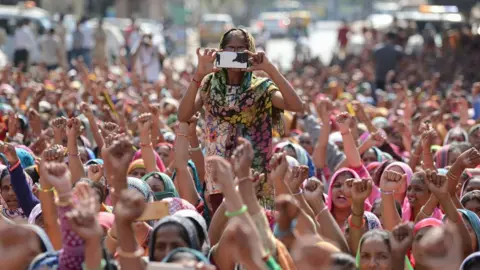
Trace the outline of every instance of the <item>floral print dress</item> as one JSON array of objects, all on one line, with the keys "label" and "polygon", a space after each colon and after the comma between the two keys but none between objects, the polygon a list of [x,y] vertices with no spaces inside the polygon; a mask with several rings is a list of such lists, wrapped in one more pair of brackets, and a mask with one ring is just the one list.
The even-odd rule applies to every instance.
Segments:
[{"label": "floral print dress", "polygon": [[[267,164],[272,154],[272,129],[275,124],[281,124],[281,111],[272,106],[272,94],[279,89],[272,81],[266,78],[257,78],[251,73],[246,73],[242,85],[238,86],[231,86],[227,85],[226,71],[208,75],[199,91],[205,108],[206,136],[205,144],[206,156],[218,155],[227,158],[231,156],[237,145],[237,137],[243,137],[251,142],[255,153],[252,167],[259,172],[265,172],[268,168]],[[210,178],[211,169],[207,164],[206,171],[207,194],[217,194],[221,192]]]}]

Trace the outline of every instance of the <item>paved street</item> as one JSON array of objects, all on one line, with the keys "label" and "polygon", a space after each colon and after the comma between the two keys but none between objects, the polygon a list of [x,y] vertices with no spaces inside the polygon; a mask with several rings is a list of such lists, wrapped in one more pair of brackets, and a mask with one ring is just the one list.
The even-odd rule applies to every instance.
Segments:
[{"label": "paved street", "polygon": [[[309,45],[313,57],[319,56],[324,64],[329,64],[336,46],[337,36],[337,29],[341,23],[330,21],[324,22],[322,21],[312,26],[310,30]],[[268,42],[267,47],[267,54],[271,60],[278,61],[283,68],[289,69],[294,58],[294,50],[295,46],[294,42],[288,39],[273,39]],[[187,57],[196,61],[195,50],[199,46],[198,37],[198,33],[192,29],[188,33],[188,56],[184,57],[176,57],[174,61],[176,67],[179,69],[183,68]],[[209,46],[217,46],[219,45],[212,44]]]}]

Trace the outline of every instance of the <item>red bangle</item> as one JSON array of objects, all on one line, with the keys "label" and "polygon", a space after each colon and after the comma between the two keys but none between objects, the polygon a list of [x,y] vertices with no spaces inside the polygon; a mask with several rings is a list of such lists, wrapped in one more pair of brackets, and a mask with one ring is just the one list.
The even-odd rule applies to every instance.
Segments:
[{"label": "red bangle", "polygon": [[194,78],[193,76],[191,81],[195,83],[199,89],[200,85],[201,87],[201,81],[194,80],[196,79]]},{"label": "red bangle", "polygon": [[349,227],[357,229],[363,229],[365,224],[365,221],[363,217],[362,218],[362,224],[361,226],[357,226],[352,223],[351,218],[352,220],[352,215],[350,215],[348,219],[348,221]]},{"label": "red bangle", "polygon": [[152,145],[151,141],[150,143],[144,144],[140,143],[140,147],[151,147]]},{"label": "red bangle", "polygon": [[19,166],[20,166],[21,163],[19,159],[13,166],[10,166],[9,170],[10,172],[14,170]]}]

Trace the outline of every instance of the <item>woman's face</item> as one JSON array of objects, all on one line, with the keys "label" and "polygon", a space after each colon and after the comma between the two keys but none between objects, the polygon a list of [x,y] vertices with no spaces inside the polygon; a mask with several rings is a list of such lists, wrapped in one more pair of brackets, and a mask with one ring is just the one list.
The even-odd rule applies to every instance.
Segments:
[{"label": "woman's face", "polygon": [[450,136],[447,142],[447,144],[450,144],[454,142],[465,142],[465,138],[462,132],[458,131],[453,131]]},{"label": "woman's face", "polygon": [[374,150],[372,149],[370,149],[364,153],[362,157],[362,162],[363,160],[364,165],[367,165],[373,162],[376,162],[378,159]]},{"label": "woman's face", "polygon": [[480,201],[477,199],[473,199],[469,201],[467,201],[464,205],[465,209],[469,210],[475,213],[480,217]]},{"label": "woman's face", "polygon": [[372,236],[374,237],[367,238],[363,243],[361,247],[360,256],[360,270],[368,270],[372,269],[379,270],[389,270],[393,268],[391,266],[392,262],[391,253],[389,252],[390,248],[387,245],[383,239],[377,236]]},{"label": "woman's face", "polygon": [[[407,184],[406,182],[403,182],[402,187],[401,187],[399,192],[395,192],[394,195],[396,201],[402,205],[405,197],[406,196]],[[392,166],[392,167],[388,169],[391,170],[401,174],[405,174],[404,170],[401,167],[397,166]]]},{"label": "woman's face", "polygon": [[423,179],[423,175],[416,174],[412,179],[407,189],[407,198],[409,202],[412,207],[420,207],[426,204],[426,203],[429,199],[430,195],[430,193]]},{"label": "woman's face", "polygon": [[464,194],[468,193],[468,192],[476,190],[480,190],[480,179],[479,177],[475,177],[475,178],[470,179],[465,187],[465,189],[463,193]]},{"label": "woman's face", "polygon": [[311,138],[309,134],[308,133],[306,134],[302,134],[299,139],[299,143],[311,156],[312,154],[314,149],[313,147],[313,143]]},{"label": "woman's face", "polygon": [[11,184],[11,180],[10,175],[6,175],[1,181],[1,195],[2,197],[5,201],[7,205],[9,210],[14,210],[19,208],[18,200]]},{"label": "woman's face", "polygon": [[478,151],[480,148],[480,128],[476,128],[476,129],[471,132],[470,131],[469,137],[469,141]]},{"label": "woman's face", "polygon": [[153,175],[152,175],[146,179],[146,183],[149,185],[153,192],[162,192],[166,189],[165,188],[163,181],[161,180],[159,175],[155,174]]},{"label": "woman's face", "polygon": [[166,165],[170,164],[172,160],[172,152],[169,146],[161,145],[163,146],[159,146],[156,151],[160,157],[163,163]]},{"label": "woman's face", "polygon": [[129,175],[129,176],[134,177],[140,179],[144,176],[146,175],[146,169],[144,168],[137,168],[133,170]]},{"label": "woman's face", "polygon": [[341,209],[350,208],[351,204],[345,195],[343,190],[343,186],[346,180],[354,177],[350,173],[346,172],[347,173],[341,173],[335,180],[332,187],[332,202],[334,207],[337,208]]},{"label": "woman's face", "polygon": [[164,259],[173,249],[184,247],[188,247],[188,243],[181,237],[181,229],[176,225],[164,225],[156,231],[154,250],[154,261],[160,261]]}]

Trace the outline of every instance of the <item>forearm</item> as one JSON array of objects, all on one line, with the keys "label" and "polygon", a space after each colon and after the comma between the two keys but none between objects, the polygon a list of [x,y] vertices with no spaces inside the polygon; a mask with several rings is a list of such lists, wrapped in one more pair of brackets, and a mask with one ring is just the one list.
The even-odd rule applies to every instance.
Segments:
[{"label": "forearm", "polygon": [[150,134],[145,134],[140,136],[141,155],[144,162],[147,173],[156,172],[160,171],[158,167],[157,167],[154,150],[152,144],[150,137]]},{"label": "forearm", "polygon": [[447,174],[449,189],[450,193],[452,196],[456,194],[456,187],[458,183],[458,180],[462,174],[465,169],[465,167],[460,163],[462,162],[455,162],[450,168]]},{"label": "forearm", "polygon": [[318,231],[322,237],[330,239],[335,242],[338,248],[343,252],[349,253],[350,251],[348,244],[341,229],[334,218],[331,213],[326,207],[325,203],[323,202],[322,198],[317,198],[316,202],[312,202],[310,205],[314,212],[317,222],[321,225]]},{"label": "forearm", "polygon": [[416,171],[416,168],[421,159],[422,151],[423,153],[423,149],[420,145],[416,147],[414,152],[411,152],[410,158],[409,161],[409,165],[412,170],[412,171]]},{"label": "forearm", "polygon": [[68,162],[70,173],[71,171],[72,182],[75,183],[83,177],[85,176],[85,171],[83,165],[83,164],[80,158],[80,154],[78,150],[77,141],[77,137],[69,137],[68,140],[67,147],[69,159],[69,164]]},{"label": "forearm", "polygon": [[225,215],[225,203],[224,205],[223,201],[217,209],[213,217],[212,218],[208,232],[208,236],[210,240],[211,246],[213,246],[217,244],[221,238],[222,234],[226,227],[228,222],[228,218]]},{"label": "forearm", "polygon": [[363,202],[361,205],[357,203],[354,202],[352,205],[352,214],[350,218],[350,222],[348,240],[349,245],[351,253],[351,254],[355,256],[360,242],[361,237],[363,236],[364,230],[364,213]]},{"label": "forearm", "polygon": [[431,217],[434,212],[434,211],[438,204],[438,200],[435,195],[432,194],[427,202],[422,208],[421,212],[415,217],[415,223],[417,223],[426,218],[427,218]]},{"label": "forearm", "polygon": [[357,149],[357,147],[354,139],[350,131],[349,132],[343,133],[342,132],[342,136],[345,152],[349,167],[357,168],[363,165],[362,164],[362,163],[360,155]]},{"label": "forearm", "polygon": [[201,145],[200,144],[197,136],[192,136],[190,140],[190,144],[192,148],[200,148],[200,150],[191,151],[191,159],[194,163],[199,177],[200,183],[201,184],[203,185],[205,181],[205,172],[206,174],[205,165],[205,161],[204,156],[201,149]]},{"label": "forearm", "polygon": [[96,121],[96,119],[93,115],[87,117],[91,130],[93,137],[99,151],[103,148],[104,144],[103,138],[101,134],[100,135],[100,131]]},{"label": "forearm", "polygon": [[388,231],[392,231],[395,227],[396,226],[402,222],[402,220],[396,209],[395,202],[395,200],[393,194],[385,194],[383,192],[381,196],[382,200],[382,204],[381,202],[382,209],[382,213],[384,229]]},{"label": "forearm", "polygon": [[[136,241],[133,229],[131,223],[125,223],[119,220],[115,220],[117,227],[117,234],[122,236],[116,240],[118,240],[118,246],[123,252],[132,253],[137,251],[139,247]],[[144,264],[142,261],[141,257],[133,258],[127,258],[123,256],[118,256],[119,261],[122,269],[128,269],[137,270],[144,269]]]},{"label": "forearm", "polygon": [[[40,191],[39,196],[40,201],[42,210],[42,215],[44,222],[44,228],[55,250],[60,250],[62,247],[62,243],[61,230],[58,221],[57,209],[54,200],[54,195],[53,191],[51,192],[44,192]],[[42,185],[42,189],[48,189],[47,185]]]},{"label": "forearm", "polygon": [[200,199],[196,189],[196,186],[192,176],[189,171],[187,165],[183,166],[180,166],[176,168],[176,172],[177,174],[175,182],[175,184],[178,189],[179,194],[181,198],[185,199],[193,205],[197,205],[199,199]]},{"label": "forearm", "polygon": [[321,128],[320,133],[313,154],[313,160],[316,167],[316,168],[320,168],[323,169],[326,165],[327,158],[327,154],[328,140],[330,132],[330,124],[325,125],[324,123],[322,130]]},{"label": "forearm", "polygon": [[101,239],[90,239],[86,241],[85,248],[85,259],[84,264],[86,269],[98,269],[101,264],[101,262],[103,258],[101,242]]},{"label": "forearm", "polygon": [[303,104],[300,98],[296,93],[292,86],[286,79],[278,70],[278,69],[272,66],[268,72],[267,72],[269,76],[279,89],[283,97],[285,104],[285,110],[296,112],[299,112],[303,110]]},{"label": "forearm", "polygon": [[427,169],[436,170],[435,163],[434,165],[433,157],[431,151],[431,146],[429,145],[423,147],[423,155],[422,153],[423,161],[423,165],[424,169]]},{"label": "forearm", "polygon": [[[186,122],[190,120],[191,118],[195,113],[195,102],[199,86],[198,84],[192,81],[189,85],[189,86],[186,92],[182,98],[179,105],[178,112],[178,121],[182,122]],[[194,77],[197,79],[201,76],[198,75]],[[203,78],[199,80],[199,81],[203,79]]]},{"label": "forearm", "polygon": [[155,147],[160,141],[159,137],[162,136],[163,138],[163,135],[161,135],[160,128],[160,123],[159,125],[160,120],[159,120],[158,116],[153,115],[152,118],[152,124],[151,137],[152,145]]}]

